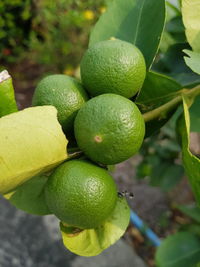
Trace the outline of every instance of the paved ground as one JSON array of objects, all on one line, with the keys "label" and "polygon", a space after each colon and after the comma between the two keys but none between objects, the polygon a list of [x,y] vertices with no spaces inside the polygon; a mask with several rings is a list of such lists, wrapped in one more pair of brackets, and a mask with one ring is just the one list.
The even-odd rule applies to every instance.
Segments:
[{"label": "paved ground", "polygon": [[0,199],[0,267],[78,267],[122,267],[145,267],[145,265],[141,259],[136,255],[132,248],[121,240],[100,255],[92,258],[88,258],[76,256],[65,249],[61,241],[58,229],[58,222],[54,216],[46,216],[42,217],[29,215],[12,207],[5,199],[1,198]]}]

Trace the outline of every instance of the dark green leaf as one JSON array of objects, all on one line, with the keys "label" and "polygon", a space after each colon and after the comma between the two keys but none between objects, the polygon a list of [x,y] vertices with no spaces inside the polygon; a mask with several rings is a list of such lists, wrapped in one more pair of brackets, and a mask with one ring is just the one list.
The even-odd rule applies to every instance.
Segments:
[{"label": "dark green leaf", "polygon": [[183,206],[178,206],[177,208],[184,214],[188,216],[197,222],[200,223],[200,208],[196,206],[192,205],[188,206],[181,205]]},{"label": "dark green leaf", "polygon": [[183,176],[184,170],[182,166],[176,164],[164,163],[163,163],[158,166],[155,166],[151,175],[150,180],[150,184],[153,186],[159,186],[162,190],[166,192],[170,190],[178,183],[179,183]]},{"label": "dark green leaf", "polygon": [[193,72],[184,72],[180,73],[172,73],[168,75],[170,76],[176,80],[178,82],[185,88],[192,88],[198,85],[199,83],[200,85],[200,75],[197,74]]},{"label": "dark green leaf", "polygon": [[196,98],[194,102],[190,108],[189,113],[190,111],[190,131],[192,132],[196,132],[200,133],[200,96],[196,97]]},{"label": "dark green leaf", "polygon": [[172,37],[178,42],[185,42],[186,40],[185,34],[185,30],[183,25],[182,18],[181,16],[177,16],[173,18],[166,24],[166,31],[171,34]]},{"label": "dark green leaf", "polygon": [[151,72],[148,72],[142,88],[139,95],[136,100],[136,103],[139,104],[142,109],[143,112],[146,112],[156,108],[166,103],[179,94],[178,92],[182,87],[182,86],[171,78],[161,74],[154,72],[149,71]]},{"label": "dark green leaf", "polygon": [[189,111],[190,101],[185,97],[183,97],[183,104],[184,112],[183,116],[179,119],[177,128],[180,136],[181,137],[182,149],[182,155],[183,163],[184,167],[189,179],[189,181],[198,204],[200,204],[200,159],[193,155],[190,150],[189,145],[190,147],[190,135],[189,137],[190,131],[190,118]]},{"label": "dark green leaf", "polygon": [[161,245],[158,249],[156,253],[156,262],[158,267],[194,267],[200,260],[200,239],[197,238],[194,234],[187,232],[180,232],[168,237],[163,241]]},{"label": "dark green leaf", "polygon": [[48,177],[43,175],[44,176],[37,176],[26,182],[22,185],[18,187],[16,191],[12,194],[9,200],[9,201],[19,209],[20,209],[28,213],[38,215],[42,215],[51,214],[51,213],[48,208],[45,201],[44,191],[44,187],[47,181]]},{"label": "dark green leaf", "polygon": [[154,64],[152,68],[157,71],[165,73],[168,75],[172,76],[176,73],[191,73],[191,71],[186,65],[184,61],[183,56],[184,56],[183,49],[188,49],[189,47],[190,46],[186,43],[178,43],[171,45],[165,54],[162,54]]},{"label": "dark green leaf", "polygon": [[165,0],[114,0],[109,6],[107,10],[101,17],[95,26],[91,34],[90,39],[90,46],[94,44],[99,41],[106,40],[112,37],[118,38],[132,43],[136,45],[142,52],[146,60],[147,68],[151,65],[157,51],[160,41],[161,35],[163,30],[165,18]]},{"label": "dark green leaf", "polygon": [[[143,114],[144,113],[150,111],[166,103],[179,94],[179,92],[178,92],[182,87],[181,85],[171,78],[164,75],[153,72],[148,72],[144,83],[139,95],[136,100],[136,102]],[[161,114],[159,121],[158,119],[157,119],[150,122],[146,123],[146,136],[149,136],[165,124],[174,112],[176,110],[172,110],[172,112],[167,114]]]},{"label": "dark green leaf", "polygon": [[4,71],[0,73],[0,117],[17,111],[17,107],[15,99],[13,86],[11,77],[9,75],[7,72],[8,71]]}]

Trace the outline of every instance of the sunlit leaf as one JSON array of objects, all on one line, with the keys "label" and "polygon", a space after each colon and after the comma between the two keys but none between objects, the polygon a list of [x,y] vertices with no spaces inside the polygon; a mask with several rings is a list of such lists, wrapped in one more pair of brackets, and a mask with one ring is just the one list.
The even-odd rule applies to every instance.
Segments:
[{"label": "sunlit leaf", "polygon": [[183,22],[185,26],[186,30],[186,36],[189,43],[193,50],[193,51],[198,52],[200,52],[200,8],[200,4],[199,0],[182,0],[182,10]]},{"label": "sunlit leaf", "polygon": [[14,190],[18,186],[37,174],[45,172],[53,168],[61,162],[64,161],[67,157],[66,147],[68,142],[65,137],[57,120],[57,112],[55,108],[51,106],[44,106],[42,107],[32,107],[0,118],[0,189],[0,193],[4,194]]},{"label": "sunlit leaf", "polygon": [[191,68],[193,72],[198,73],[196,74],[200,74],[200,53],[198,53],[188,50],[183,50],[184,53],[188,55],[188,57],[184,57],[185,63],[186,61],[187,66]]},{"label": "sunlit leaf", "polygon": [[17,107],[15,99],[13,86],[12,81],[12,79],[6,70],[0,73],[0,117],[4,116],[6,115],[17,111]]},{"label": "sunlit leaf", "polygon": [[104,250],[116,242],[125,232],[129,222],[130,216],[130,210],[126,201],[124,198],[119,198],[114,211],[106,221],[100,226],[94,229],[87,229],[73,235],[68,233],[61,225],[61,231],[64,244],[70,251],[81,256],[85,256],[89,257],[91,256],[95,256],[99,254]]}]

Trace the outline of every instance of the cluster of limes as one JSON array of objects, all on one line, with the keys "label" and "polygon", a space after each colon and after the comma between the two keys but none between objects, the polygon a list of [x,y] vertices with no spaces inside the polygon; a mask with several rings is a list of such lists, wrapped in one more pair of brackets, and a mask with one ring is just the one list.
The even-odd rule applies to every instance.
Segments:
[{"label": "cluster of limes", "polygon": [[41,80],[36,89],[33,98],[33,105],[52,105],[56,107],[58,111],[58,119],[68,139],[76,142],[80,150],[84,152],[86,159],[77,159],[68,161],[60,165],[52,174],[49,178],[45,188],[45,195],[47,204],[50,210],[66,225],[77,227],[81,229],[94,228],[98,226],[105,221],[115,208],[117,197],[117,189],[114,180],[103,166],[116,164],[127,159],[136,153],[139,149],[143,141],[145,130],[145,126],[143,118],[139,110],[133,101],[129,99],[135,95],[142,86],[146,72],[145,61],[139,49],[130,43],[116,39],[100,42],[89,48],[84,55],[80,65],[81,75],[81,81],[66,75],[51,75]]}]

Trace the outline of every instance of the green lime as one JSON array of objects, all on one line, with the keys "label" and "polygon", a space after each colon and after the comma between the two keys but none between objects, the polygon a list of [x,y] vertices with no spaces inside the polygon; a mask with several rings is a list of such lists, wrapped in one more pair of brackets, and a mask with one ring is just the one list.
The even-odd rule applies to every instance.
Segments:
[{"label": "green lime", "polygon": [[130,100],[122,96],[113,94],[104,94],[93,98],[86,103],[79,111],[76,117],[74,127],[75,125],[75,138],[80,149],[92,160],[99,163],[110,165],[124,161],[136,153],[139,149],[143,141],[145,130],[144,120],[137,106]]},{"label": "green lime", "polygon": [[143,55],[137,47],[130,43],[116,39],[114,40],[110,40],[102,41],[89,48],[83,57],[81,64],[81,78],[84,86],[87,91],[93,96],[94,96],[106,93],[113,93],[121,95],[125,97],[130,98],[136,94],[141,88],[145,79],[146,71],[145,61]]},{"label": "green lime", "polygon": [[79,227],[77,228],[84,229],[95,228],[105,221],[106,219],[114,209],[117,201],[117,189],[113,179],[106,170],[87,161],[79,160],[71,160],[60,165],[49,178],[45,187],[45,196],[47,205],[52,212],[64,223],[70,226]]},{"label": "green lime", "polygon": [[73,127],[74,119],[77,113],[80,108],[88,99],[87,95],[82,86],[80,82],[74,78],[61,74],[56,74],[52,75],[46,77],[41,80],[36,88],[33,98],[32,102],[33,106],[52,105],[56,107],[58,111],[58,120],[62,126],[63,130],[66,134],[73,134]]}]

